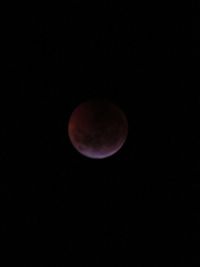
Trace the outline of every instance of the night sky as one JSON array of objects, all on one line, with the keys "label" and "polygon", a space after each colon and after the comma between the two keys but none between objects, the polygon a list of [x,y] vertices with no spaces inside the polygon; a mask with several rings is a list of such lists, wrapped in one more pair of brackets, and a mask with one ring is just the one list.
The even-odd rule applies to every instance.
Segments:
[{"label": "night sky", "polygon": [[[187,18],[181,7],[160,6],[160,11],[151,3],[144,7],[142,3],[135,3],[131,8],[108,2],[97,6],[74,1],[73,3],[52,12],[31,12],[7,21],[8,32],[6,41],[7,69],[7,84],[5,88],[6,104],[2,114],[6,115],[2,122],[1,138],[2,142],[1,157],[3,174],[0,185],[1,205],[1,234],[8,261],[13,259],[22,266],[74,266],[79,267],[94,266],[126,267],[133,266],[196,266],[200,263],[197,244],[200,240],[200,198],[199,115],[200,93],[189,94],[193,87],[190,81],[189,72],[192,65],[188,60],[199,60],[199,38],[197,26],[198,16],[194,16],[192,40]],[[92,160],[81,155],[72,147],[67,134],[67,123],[72,112],[80,103],[93,98],[105,98],[119,106],[127,116],[129,127],[128,138],[121,150],[113,156],[103,160]],[[193,41],[192,51],[188,46],[188,38]]]}]

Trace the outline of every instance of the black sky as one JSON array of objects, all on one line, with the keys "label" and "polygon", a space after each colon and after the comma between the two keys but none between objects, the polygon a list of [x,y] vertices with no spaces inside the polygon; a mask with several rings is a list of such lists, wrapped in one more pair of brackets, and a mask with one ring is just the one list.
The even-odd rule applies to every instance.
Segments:
[{"label": "black sky", "polygon": [[[188,61],[199,59],[199,45],[197,5],[193,9],[195,14],[192,27],[192,40],[186,13],[180,8],[163,6],[156,7],[149,3],[144,10],[143,4],[135,4],[131,7],[122,7],[108,1],[100,6],[91,6],[77,1],[62,10],[47,13],[33,13],[8,21],[9,36],[6,40],[8,71],[6,93],[7,104],[4,110],[6,117],[3,121],[2,133],[3,147],[1,155],[4,174],[1,185],[1,203],[2,209],[1,232],[5,240],[4,247],[6,251],[21,251],[16,255],[22,266],[193,266],[199,262],[197,244],[200,238],[199,225],[200,221],[199,204],[200,199],[199,168],[199,150],[200,146],[198,129],[199,115],[199,94],[190,94],[191,86]],[[68,139],[67,132],[67,124],[71,113],[78,104],[94,97],[106,98],[121,107],[126,114],[129,122],[129,136],[124,146],[115,156],[102,160],[91,160],[82,156],[74,150]],[[192,48],[188,47],[188,35],[192,41]],[[188,252],[192,245],[193,253]]]}]

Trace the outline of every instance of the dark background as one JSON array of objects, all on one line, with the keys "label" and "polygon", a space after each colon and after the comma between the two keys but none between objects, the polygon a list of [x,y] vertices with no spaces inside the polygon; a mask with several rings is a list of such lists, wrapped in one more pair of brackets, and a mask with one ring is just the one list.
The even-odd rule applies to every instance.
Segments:
[{"label": "dark background", "polygon": [[[5,40],[8,71],[3,112],[6,116],[2,121],[2,144],[1,155],[3,175],[0,189],[1,195],[1,234],[5,251],[9,251],[7,260],[19,261],[22,266],[186,266],[192,266],[199,263],[198,244],[200,240],[199,225],[200,221],[199,204],[200,199],[199,166],[199,94],[191,93],[191,89],[199,89],[188,74],[193,67],[193,75],[198,73],[191,61],[199,61],[198,8],[197,4],[193,9],[192,35],[186,12],[180,7],[159,6],[135,4],[131,7],[118,6],[108,1],[98,6],[85,4],[77,1],[58,11],[32,12],[10,18],[6,20],[7,34]],[[106,98],[120,106],[126,114],[129,122],[129,136],[124,146],[115,156],[102,160],[93,160],[85,158],[75,151],[69,141],[66,130],[70,114],[79,103],[94,97]],[[189,39],[193,44],[188,45]]]}]

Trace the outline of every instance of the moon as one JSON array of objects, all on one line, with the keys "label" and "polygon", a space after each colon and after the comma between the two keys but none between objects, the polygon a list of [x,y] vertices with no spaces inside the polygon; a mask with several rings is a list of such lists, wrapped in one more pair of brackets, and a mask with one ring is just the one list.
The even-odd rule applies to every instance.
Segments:
[{"label": "moon", "polygon": [[75,108],[70,117],[68,125],[68,135],[71,142],[74,148],[81,154],[87,157],[94,159],[101,159],[109,157],[113,155],[119,151],[124,144],[127,138],[128,132],[128,122],[124,112],[116,105],[106,100],[91,100],[80,104],[77,108]]}]

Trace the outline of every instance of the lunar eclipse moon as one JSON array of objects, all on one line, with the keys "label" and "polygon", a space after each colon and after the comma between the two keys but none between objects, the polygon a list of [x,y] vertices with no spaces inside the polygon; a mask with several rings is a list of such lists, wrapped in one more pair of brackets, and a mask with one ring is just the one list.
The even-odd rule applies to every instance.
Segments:
[{"label": "lunar eclipse moon", "polygon": [[69,120],[68,127],[68,135],[71,142],[74,148],[81,154],[87,157],[94,159],[101,159],[109,157],[113,155],[119,151],[125,142],[128,134],[128,122],[126,117],[123,111],[116,105],[106,100],[92,100],[83,103],[76,107],[72,113]]}]

